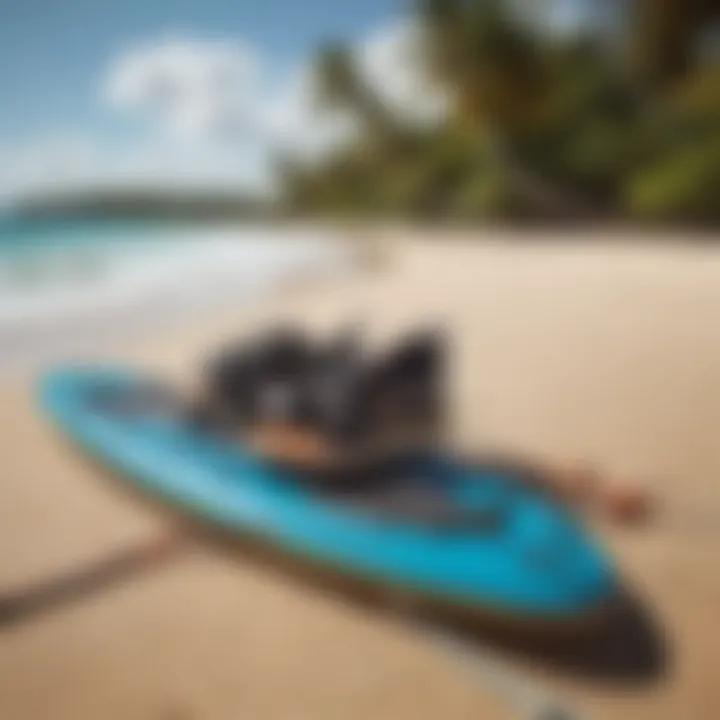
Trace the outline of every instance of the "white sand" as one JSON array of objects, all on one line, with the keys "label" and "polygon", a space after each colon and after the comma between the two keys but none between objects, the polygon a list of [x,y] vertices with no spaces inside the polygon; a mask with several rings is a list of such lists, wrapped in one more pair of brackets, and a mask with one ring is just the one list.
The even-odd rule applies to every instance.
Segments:
[{"label": "white sand", "polygon": [[[236,331],[246,332],[273,318],[297,318],[321,331],[349,318],[364,317],[378,343],[416,320],[439,319],[452,331],[456,347],[454,399],[457,441],[464,446],[500,445],[543,457],[589,457],[613,473],[645,476],[666,507],[655,526],[636,531],[600,528],[621,569],[666,632],[670,647],[666,677],[618,688],[539,664],[532,672],[598,718],[712,720],[720,715],[720,633],[715,626],[720,594],[720,457],[715,431],[720,425],[720,250],[707,245],[653,244],[620,238],[584,237],[579,245],[528,236],[508,245],[508,235],[487,233],[471,242],[445,236],[430,244],[396,231],[389,239],[390,262],[383,270],[288,292],[275,300],[118,350],[117,356],[180,375],[189,373],[198,351]],[[243,558],[234,561],[198,551],[167,568],[0,635],[0,717],[11,720],[104,718],[300,719],[341,718],[510,718],[510,710],[439,646],[413,631],[332,600]],[[159,519],[115,491],[61,445],[32,408],[32,378],[20,371],[0,383],[0,586],[9,587],[98,555],[155,531]]]}]

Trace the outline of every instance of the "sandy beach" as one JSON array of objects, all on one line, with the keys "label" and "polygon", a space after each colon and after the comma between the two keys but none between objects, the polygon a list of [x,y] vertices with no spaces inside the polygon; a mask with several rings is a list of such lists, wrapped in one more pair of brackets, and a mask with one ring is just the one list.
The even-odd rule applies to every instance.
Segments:
[{"label": "sandy beach", "polygon": [[[271,298],[125,344],[120,340],[95,355],[141,364],[181,379],[191,377],[200,352],[232,334],[247,333],[273,319],[295,319],[322,334],[347,320],[365,320],[370,338],[379,344],[417,322],[439,321],[450,331],[454,348],[452,380],[453,440],[463,449],[502,448],[543,460],[578,459],[595,463],[612,478],[638,478],[652,488],[662,507],[650,526],[628,530],[599,523],[597,528],[654,628],[649,672],[581,672],[507,650],[519,672],[589,717],[622,720],[712,720],[720,716],[720,635],[715,622],[720,596],[720,455],[716,434],[720,421],[720,247],[670,236],[657,241],[630,235],[565,231],[562,235],[511,232],[441,233],[383,230],[378,240],[385,258],[374,268],[313,283],[299,283]],[[521,716],[468,662],[409,626],[321,593],[246,558],[221,555],[200,544],[166,565],[25,624],[0,630],[0,718],[11,720],[316,720],[342,718],[512,718]],[[0,586],[4,591],[78,565],[161,531],[161,518],[119,493],[63,445],[33,407],[34,370],[12,370],[0,376]]]}]

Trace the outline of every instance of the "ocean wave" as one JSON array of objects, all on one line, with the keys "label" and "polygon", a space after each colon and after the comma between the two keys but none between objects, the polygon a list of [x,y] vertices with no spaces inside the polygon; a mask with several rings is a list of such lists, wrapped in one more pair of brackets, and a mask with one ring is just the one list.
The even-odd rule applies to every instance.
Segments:
[{"label": "ocean wave", "polygon": [[310,273],[333,272],[349,266],[349,253],[329,237],[304,231],[281,231],[269,229],[197,229],[177,230],[173,235],[133,243],[104,241],[80,246],[64,243],[33,252],[0,254],[0,349],[0,363],[8,350],[16,356],[29,337],[35,346],[39,335],[53,335],[48,328],[80,322],[87,317],[102,318],[119,333],[126,324],[135,324],[142,313],[187,316],[223,303],[235,304],[279,285],[292,277]]}]

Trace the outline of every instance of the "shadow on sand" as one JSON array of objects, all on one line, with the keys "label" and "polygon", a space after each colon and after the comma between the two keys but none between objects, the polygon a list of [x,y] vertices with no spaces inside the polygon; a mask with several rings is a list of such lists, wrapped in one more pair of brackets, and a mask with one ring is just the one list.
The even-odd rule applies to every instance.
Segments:
[{"label": "shadow on sand", "polygon": [[88,562],[37,582],[4,591],[0,595],[0,632],[10,630],[100,592],[107,592],[120,583],[154,572],[171,561],[181,556],[187,546],[186,538],[172,529],[156,538],[122,548],[94,561]]},{"label": "shadow on sand", "polygon": [[450,641],[471,658],[474,651],[485,654],[491,649],[510,661],[514,659],[560,673],[599,683],[638,686],[656,682],[667,676],[671,665],[670,645],[666,634],[646,604],[628,591],[621,593],[616,603],[591,624],[565,627],[530,626],[489,615],[483,616],[429,603],[423,598],[358,581],[288,557],[272,548],[249,539],[239,539],[193,523],[189,526],[173,527],[155,539],[117,552],[94,563],[0,597],[0,631],[10,629],[98,592],[110,591],[117,584],[143,574],[148,574],[181,557],[195,544],[237,562],[258,564],[265,570],[288,576],[311,591],[319,592],[376,618],[392,619],[426,634]]},{"label": "shadow on sand", "polygon": [[396,620],[404,626],[415,627],[422,633],[450,641],[472,657],[473,650],[485,654],[490,650],[509,660],[516,659],[561,675],[570,676],[600,685],[615,685],[630,688],[648,686],[666,679],[672,669],[672,655],[670,639],[649,604],[625,587],[603,614],[583,624],[550,626],[525,624],[515,619],[469,612],[429,602],[424,598],[360,581],[290,557],[265,544],[248,538],[228,537],[212,529],[194,527],[194,534],[201,544],[237,562],[251,562],[293,580],[313,592],[319,592],[358,611],[364,611],[371,617]]},{"label": "shadow on sand", "polygon": [[665,631],[646,605],[625,591],[611,610],[593,626],[556,634],[552,632],[541,634],[515,629],[496,628],[491,625],[475,626],[449,618],[445,621],[429,620],[431,629],[451,635],[452,639],[471,655],[475,649],[484,652],[491,648],[509,660],[515,659],[558,674],[569,676],[596,684],[630,687],[648,686],[666,679],[672,669],[672,654],[669,639]]},{"label": "shadow on sand", "polygon": [[[199,544],[238,561],[259,563],[265,568],[293,578],[306,586],[373,615],[387,618],[389,612],[400,621],[452,641],[471,655],[474,649],[486,654],[490,649],[508,659],[516,659],[561,674],[603,684],[617,684],[634,687],[652,684],[667,677],[672,667],[671,642],[650,606],[626,587],[607,611],[588,624],[550,627],[524,624],[515,618],[501,618],[496,614],[483,615],[430,603],[427,599],[346,576],[298,559],[257,539],[223,531],[195,518],[188,518],[183,512],[124,483],[111,482],[111,486],[121,495],[148,504],[170,520],[167,531],[143,544],[120,550],[97,562],[0,597],[0,633],[45,613],[83,599],[86,595],[106,590],[137,575],[156,571],[169,562],[181,557],[194,545]],[[99,477],[114,478],[106,470]]]}]

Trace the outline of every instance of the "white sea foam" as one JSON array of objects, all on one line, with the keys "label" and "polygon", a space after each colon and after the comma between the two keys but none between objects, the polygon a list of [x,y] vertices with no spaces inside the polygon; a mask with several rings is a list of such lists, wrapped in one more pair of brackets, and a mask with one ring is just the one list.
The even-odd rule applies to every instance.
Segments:
[{"label": "white sea foam", "polygon": [[[127,327],[153,326],[152,318],[165,322],[171,317],[183,319],[222,305],[236,304],[280,285],[292,277],[341,271],[352,264],[349,251],[330,237],[316,232],[247,227],[235,228],[181,229],[154,239],[151,235],[140,242],[119,242],[47,245],[34,252],[0,258],[0,365],[41,352],[87,346],[94,335],[115,337]],[[82,336],[83,343],[73,342],[73,336]]]}]

